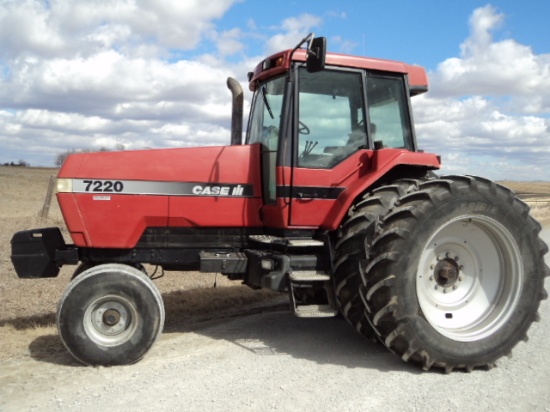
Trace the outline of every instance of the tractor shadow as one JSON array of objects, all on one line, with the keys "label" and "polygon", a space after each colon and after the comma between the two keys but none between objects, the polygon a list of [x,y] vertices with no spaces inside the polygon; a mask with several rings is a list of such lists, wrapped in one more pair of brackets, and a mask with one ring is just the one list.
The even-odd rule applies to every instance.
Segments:
[{"label": "tractor shadow", "polygon": [[[330,364],[350,368],[376,369],[383,372],[402,371],[417,374],[422,373],[421,369],[415,365],[405,363],[374,339],[368,339],[361,335],[342,317],[303,319],[290,314],[288,296],[279,294],[271,295],[269,299],[243,305],[222,305],[216,311],[204,311],[202,319],[181,320],[181,316],[174,316],[179,311],[178,307],[170,304],[172,299],[179,303],[184,296],[177,292],[169,295],[163,295],[165,302],[167,319],[163,333],[167,335],[190,332],[216,340],[231,342],[238,349],[243,349],[249,352],[251,356],[276,356],[287,355],[297,359],[308,360],[320,365]],[[186,347],[181,347],[183,353]]]},{"label": "tractor shadow", "polygon": [[[277,356],[286,355],[296,359],[308,360],[320,365],[330,364],[350,368],[372,369],[384,372],[400,371],[416,374],[424,373],[415,365],[405,363],[379,343],[362,336],[341,317],[308,319],[298,318],[289,312],[287,295],[273,294],[251,298],[251,295],[239,293],[236,289],[230,291],[219,288],[175,291],[163,294],[166,316],[163,334],[178,339],[180,334],[193,333],[213,339],[232,343],[237,350],[246,350],[253,356]],[[49,333],[37,337],[29,344],[28,349],[32,358],[38,361],[62,366],[83,367],[68,353],[57,334],[52,334],[50,328]],[[52,314],[37,323],[51,324],[54,315]],[[20,326],[30,324],[21,320]],[[179,349],[185,354],[185,346]],[[162,345],[162,340],[155,345]]]}]

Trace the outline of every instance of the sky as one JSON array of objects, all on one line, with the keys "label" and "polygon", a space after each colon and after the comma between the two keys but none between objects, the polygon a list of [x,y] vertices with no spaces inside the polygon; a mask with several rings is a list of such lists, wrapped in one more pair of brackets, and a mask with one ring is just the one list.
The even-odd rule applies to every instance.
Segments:
[{"label": "sky", "polygon": [[230,144],[231,95],[225,84],[228,75],[239,80],[245,90],[245,114],[249,108],[251,96],[246,87],[246,74],[267,55],[293,47],[310,31],[327,38],[329,51],[396,60],[426,67],[430,81],[429,92],[412,99],[419,148],[442,155],[444,174],[473,174],[497,180],[550,180],[550,33],[546,17],[550,15],[549,0],[442,1],[438,0],[409,0],[398,3],[381,0],[306,0],[269,2],[249,0],[0,0],[0,164],[23,160],[33,166],[54,166],[57,155],[71,149],[138,149]]}]

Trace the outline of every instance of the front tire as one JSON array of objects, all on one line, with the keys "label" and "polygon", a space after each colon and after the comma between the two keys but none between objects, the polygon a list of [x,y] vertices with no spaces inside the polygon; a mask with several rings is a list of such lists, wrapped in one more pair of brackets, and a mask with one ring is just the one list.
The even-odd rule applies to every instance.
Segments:
[{"label": "front tire", "polygon": [[120,264],[103,264],[89,269],[77,276],[68,286],[58,306],[57,324],[60,337],[67,350],[80,362],[89,365],[119,365],[135,363],[141,359],[160,335],[164,322],[164,307],[160,293],[152,281],[137,268]]},{"label": "front tire", "polygon": [[540,225],[528,215],[529,208],[516,198],[511,191],[490,181],[471,177],[451,176],[419,184],[419,190],[400,199],[399,206],[386,216],[371,248],[370,262],[366,269],[362,294],[368,317],[384,344],[405,360],[420,363],[426,370],[435,365],[449,372],[456,368],[471,370],[476,367],[492,367],[501,356],[509,355],[513,347],[521,340],[526,340],[528,327],[537,319],[539,302],[547,297],[544,287],[544,277],[549,273],[543,259],[548,247],[539,239]]}]

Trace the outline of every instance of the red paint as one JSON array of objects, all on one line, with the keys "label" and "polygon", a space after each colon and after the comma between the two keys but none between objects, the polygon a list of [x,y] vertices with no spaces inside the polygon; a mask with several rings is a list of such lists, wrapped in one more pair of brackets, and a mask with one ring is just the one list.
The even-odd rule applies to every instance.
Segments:
[{"label": "red paint", "polygon": [[146,227],[173,226],[231,227],[261,226],[260,213],[261,205],[261,182],[259,166],[259,145],[215,147],[90,153],[71,155],[59,173],[58,178],[98,179],[217,183],[247,183],[254,186],[254,198],[179,196],[168,196],[134,195],[110,193],[59,193],[58,197],[63,214],[74,243],[78,246],[102,248],[134,248]]},{"label": "red paint", "polygon": [[[402,62],[366,57],[354,56],[335,53],[326,53],[326,66],[346,67],[407,74],[410,87],[428,87],[428,81],[426,72],[424,68],[419,66],[406,64]],[[256,66],[253,73],[253,76],[249,84],[250,91],[254,91],[258,81],[259,81],[279,75],[289,70],[291,64],[290,57],[292,50],[286,50],[269,57]],[[281,57],[284,63],[280,66],[263,70],[264,61],[275,61]],[[293,54],[292,61],[305,62],[306,58],[305,50],[299,49]]]}]

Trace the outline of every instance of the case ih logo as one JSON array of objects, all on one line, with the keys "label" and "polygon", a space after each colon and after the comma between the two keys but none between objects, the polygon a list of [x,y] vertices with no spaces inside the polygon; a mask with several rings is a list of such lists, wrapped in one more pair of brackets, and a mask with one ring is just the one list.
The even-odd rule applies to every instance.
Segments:
[{"label": "case ih logo", "polygon": [[209,196],[213,195],[218,196],[243,196],[244,191],[245,187],[241,185],[233,186],[223,186],[197,185],[193,187],[192,192],[196,195]]}]

